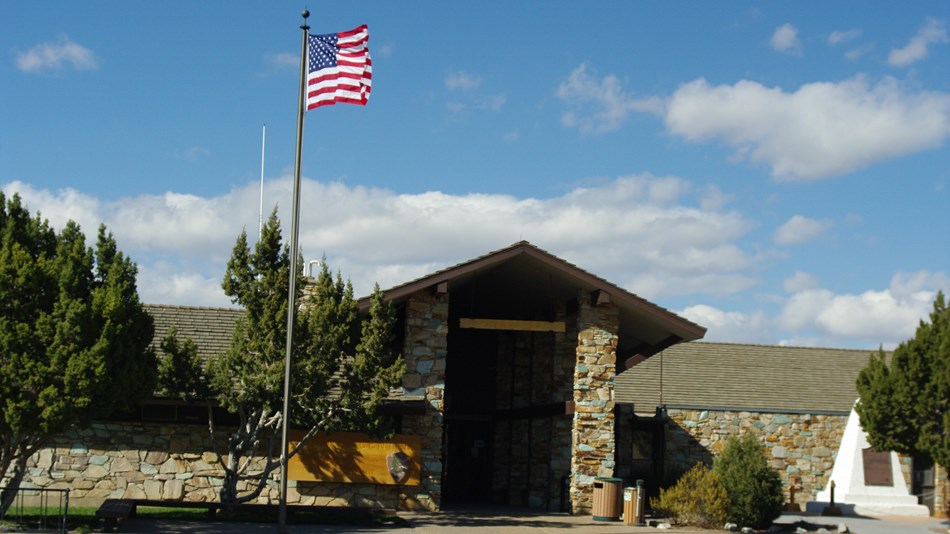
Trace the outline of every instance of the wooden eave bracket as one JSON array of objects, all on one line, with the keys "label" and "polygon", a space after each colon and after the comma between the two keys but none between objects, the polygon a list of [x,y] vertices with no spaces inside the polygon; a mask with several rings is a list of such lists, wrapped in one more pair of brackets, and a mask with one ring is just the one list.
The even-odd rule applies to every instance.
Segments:
[{"label": "wooden eave bracket", "polygon": [[591,304],[594,306],[602,306],[606,305],[610,303],[610,293],[603,290],[597,290],[591,291]]},{"label": "wooden eave bracket", "polygon": [[626,357],[624,361],[623,370],[627,370],[636,365],[662,351],[682,341],[680,337],[675,335],[671,335],[659,342],[652,345],[642,343],[629,352],[630,355]]}]

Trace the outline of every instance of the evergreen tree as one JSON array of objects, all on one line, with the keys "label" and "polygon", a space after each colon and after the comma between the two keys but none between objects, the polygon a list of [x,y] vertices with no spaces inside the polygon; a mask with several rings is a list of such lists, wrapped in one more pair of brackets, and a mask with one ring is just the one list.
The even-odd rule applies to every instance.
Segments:
[{"label": "evergreen tree", "polygon": [[[226,478],[220,492],[221,502],[235,504],[255,500],[265,488],[272,472],[280,466],[279,452],[287,330],[287,294],[289,283],[289,249],[281,244],[280,224],[274,211],[269,218],[252,253],[245,231],[238,237],[222,283],[225,293],[244,308],[244,316],[237,322],[229,351],[208,362],[207,386],[221,406],[238,417],[240,425],[227,435],[227,452],[218,454]],[[351,285],[338,274],[334,279],[324,261],[319,275],[305,296],[300,287],[295,288],[294,326],[290,422],[306,434],[287,457],[291,457],[318,432],[344,430],[383,432],[387,431],[377,411],[392,387],[398,384],[404,369],[403,361],[391,351],[395,312],[376,287],[367,317],[361,320]],[[214,421],[210,421],[212,447],[217,448]],[[168,364],[189,367],[187,357]],[[239,494],[240,481],[249,481],[248,491]],[[178,346],[169,339],[169,348]]]},{"label": "evergreen tree", "polygon": [[713,471],[718,474],[729,496],[728,520],[742,526],[746,526],[758,529],[766,529],[781,514],[783,501],[782,483],[779,474],[769,467],[765,452],[755,436],[747,433],[738,438],[730,437],[727,441],[723,451],[714,460]]},{"label": "evergreen tree", "polygon": [[185,401],[207,400],[210,394],[203,368],[203,361],[198,352],[197,345],[189,338],[179,342],[176,328],[172,327],[160,345],[163,355],[158,368],[158,394],[163,396],[180,398]]},{"label": "evergreen tree", "polygon": [[860,397],[856,409],[871,444],[878,450],[892,450],[908,454],[924,454],[943,466],[950,466],[950,315],[942,291],[935,298],[929,322],[921,321],[913,338],[901,343],[894,351],[889,367],[882,351],[871,357],[867,366],[859,373],[857,387]]},{"label": "evergreen tree", "polygon": [[39,214],[33,217],[17,195],[7,200],[0,192],[0,369],[0,477],[7,476],[7,490],[0,500],[0,509],[7,510],[25,474],[28,457],[48,444],[50,438],[72,427],[80,427],[132,404],[151,393],[156,373],[155,357],[149,348],[153,333],[152,321],[139,302],[136,287],[137,266],[118,251],[113,237],[100,225],[95,251],[87,246],[79,226],[71,221],[57,234]]}]

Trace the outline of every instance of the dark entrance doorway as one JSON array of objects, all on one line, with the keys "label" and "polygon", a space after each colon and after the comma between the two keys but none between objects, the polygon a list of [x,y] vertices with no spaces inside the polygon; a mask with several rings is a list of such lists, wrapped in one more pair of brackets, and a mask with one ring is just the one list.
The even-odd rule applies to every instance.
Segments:
[{"label": "dark entrance doorway", "polygon": [[444,497],[448,505],[461,502],[472,503],[486,503],[490,501],[493,470],[492,459],[493,424],[491,421],[454,419],[446,421],[446,458],[444,488]]},{"label": "dark entrance doorway", "polygon": [[935,501],[935,478],[934,461],[925,455],[914,455],[912,461],[912,493],[917,496],[920,504],[928,507],[931,515],[934,515]]},{"label": "dark entrance doorway", "polygon": [[[637,480],[643,480],[647,491],[647,495],[651,498],[658,497],[660,487],[664,480],[665,434],[665,422],[662,414],[654,417],[633,417],[631,428],[631,453],[630,485],[635,484]],[[645,502],[649,503],[649,499]]]},{"label": "dark entrance doorway", "polygon": [[488,331],[454,329],[449,335],[450,357],[447,362],[446,373],[443,492],[446,504],[456,504],[460,502],[489,502],[491,498],[493,467],[495,394],[497,350],[497,337],[494,332]]}]

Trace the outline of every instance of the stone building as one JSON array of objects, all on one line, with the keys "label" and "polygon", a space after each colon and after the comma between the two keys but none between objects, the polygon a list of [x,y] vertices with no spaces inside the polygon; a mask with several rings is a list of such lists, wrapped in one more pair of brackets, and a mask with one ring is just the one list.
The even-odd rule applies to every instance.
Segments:
[{"label": "stone building", "polygon": [[[618,407],[618,448],[631,452],[620,456],[617,474],[628,479],[644,478],[653,493],[697,462],[710,463],[730,436],[752,432],[766,448],[772,467],[781,474],[787,502],[792,509],[801,509],[827,486],[849,416],[857,398],[856,379],[872,351],[698,342],[675,345],[618,376],[615,391]],[[946,512],[946,471],[924,458],[901,457],[902,471],[908,487],[936,516]]]},{"label": "stone building", "polygon": [[[382,484],[291,481],[287,500],[293,504],[352,505],[436,509],[460,503],[492,503],[589,514],[596,477],[643,478],[654,492],[697,461],[709,461],[728,435],[748,431],[760,435],[786,484],[788,501],[801,504],[822,487],[829,473],[848,411],[855,399],[854,377],[867,360],[867,352],[699,343],[706,329],[525,242],[521,242],[387,290],[386,297],[397,305],[397,335],[408,370],[384,410],[402,434],[418,437],[418,484]],[[24,487],[69,488],[72,502],[92,505],[108,497],[215,501],[223,475],[207,445],[206,407],[156,398],[136,409],[133,416],[70,431],[32,458]],[[204,357],[225,351],[240,310],[151,305],[158,341],[174,326],[180,338],[191,337]],[[277,484],[274,479],[259,501],[277,502]]]},{"label": "stone building", "polygon": [[[705,329],[524,241],[385,291],[387,298],[396,304],[399,336],[408,370],[386,409],[401,433],[421,437],[419,485],[330,484],[292,481],[288,502],[307,504],[353,504],[436,509],[457,502],[483,502],[587,513],[591,509],[594,478],[613,475],[617,460],[614,385],[617,373],[630,359],[648,357],[674,344],[703,337]],[[111,497],[213,500],[223,479],[214,454],[207,450],[205,407],[158,399],[141,406],[133,420],[108,421],[66,433],[56,444],[33,457],[24,487],[71,488],[71,502],[92,503]],[[225,309],[149,306],[156,321],[156,341],[174,325],[181,338],[191,337],[205,356],[221,352],[227,347],[230,329],[241,312]],[[277,483],[260,500],[277,500]]]}]

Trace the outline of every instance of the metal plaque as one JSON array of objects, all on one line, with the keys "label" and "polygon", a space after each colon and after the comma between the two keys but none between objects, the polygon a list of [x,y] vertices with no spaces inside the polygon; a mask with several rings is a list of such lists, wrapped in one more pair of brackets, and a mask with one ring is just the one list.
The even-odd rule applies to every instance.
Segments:
[{"label": "metal plaque", "polygon": [[890,452],[882,452],[873,450],[873,448],[866,448],[862,450],[865,486],[893,486],[891,456]]}]

